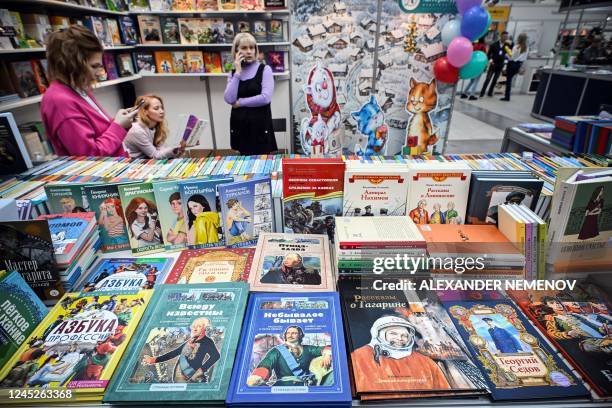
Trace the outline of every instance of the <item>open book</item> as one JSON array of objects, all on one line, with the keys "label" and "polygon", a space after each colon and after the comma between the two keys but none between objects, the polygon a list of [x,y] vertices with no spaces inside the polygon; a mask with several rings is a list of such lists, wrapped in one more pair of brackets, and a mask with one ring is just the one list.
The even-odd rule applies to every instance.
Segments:
[{"label": "open book", "polygon": [[201,139],[208,122],[207,120],[201,119],[192,114],[180,114],[178,117],[178,121],[179,125],[176,132],[169,143],[174,146],[180,145],[181,141],[185,142],[186,147],[192,147],[200,145]]}]

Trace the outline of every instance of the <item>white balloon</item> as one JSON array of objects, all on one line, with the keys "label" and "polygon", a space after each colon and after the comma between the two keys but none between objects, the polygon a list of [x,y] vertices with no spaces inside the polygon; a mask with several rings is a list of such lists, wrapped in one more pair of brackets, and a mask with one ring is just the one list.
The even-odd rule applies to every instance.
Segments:
[{"label": "white balloon", "polygon": [[447,47],[453,39],[461,35],[461,18],[458,17],[446,23],[443,28],[441,33],[442,41],[445,47]]}]

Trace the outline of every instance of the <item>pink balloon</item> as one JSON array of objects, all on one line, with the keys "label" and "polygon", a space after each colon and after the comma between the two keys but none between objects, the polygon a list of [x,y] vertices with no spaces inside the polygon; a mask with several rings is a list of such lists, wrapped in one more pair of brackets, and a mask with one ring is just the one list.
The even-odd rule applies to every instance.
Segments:
[{"label": "pink balloon", "polygon": [[471,41],[464,37],[460,36],[453,39],[449,45],[447,49],[447,56],[449,63],[457,68],[461,67],[470,61],[473,51],[473,47]]}]

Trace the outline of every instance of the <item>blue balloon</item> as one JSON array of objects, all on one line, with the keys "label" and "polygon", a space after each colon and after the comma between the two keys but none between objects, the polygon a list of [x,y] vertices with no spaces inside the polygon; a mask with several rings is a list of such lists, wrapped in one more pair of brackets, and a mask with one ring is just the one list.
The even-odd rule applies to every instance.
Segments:
[{"label": "blue balloon", "polygon": [[445,47],[449,47],[448,46],[454,38],[461,36],[461,18],[459,17],[455,19],[448,21],[444,26],[441,32],[442,41]]},{"label": "blue balloon", "polygon": [[483,32],[487,26],[488,20],[488,13],[483,7],[475,6],[466,11],[462,18],[461,27],[461,32],[463,36],[467,38],[471,41],[476,41]]}]

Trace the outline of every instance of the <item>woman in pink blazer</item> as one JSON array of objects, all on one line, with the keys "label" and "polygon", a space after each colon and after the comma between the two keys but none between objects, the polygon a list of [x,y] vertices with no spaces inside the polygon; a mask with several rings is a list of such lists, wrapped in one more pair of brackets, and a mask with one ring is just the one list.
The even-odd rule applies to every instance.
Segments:
[{"label": "woman in pink blazer", "polygon": [[72,26],[69,28],[49,35],[47,46],[48,71],[52,81],[41,102],[41,114],[48,137],[58,155],[98,156],[126,156],[122,143],[137,111],[130,112],[126,109],[120,109],[113,119],[98,103],[91,92],[97,76],[103,68],[102,60],[103,46],[92,32],[80,26]]}]

